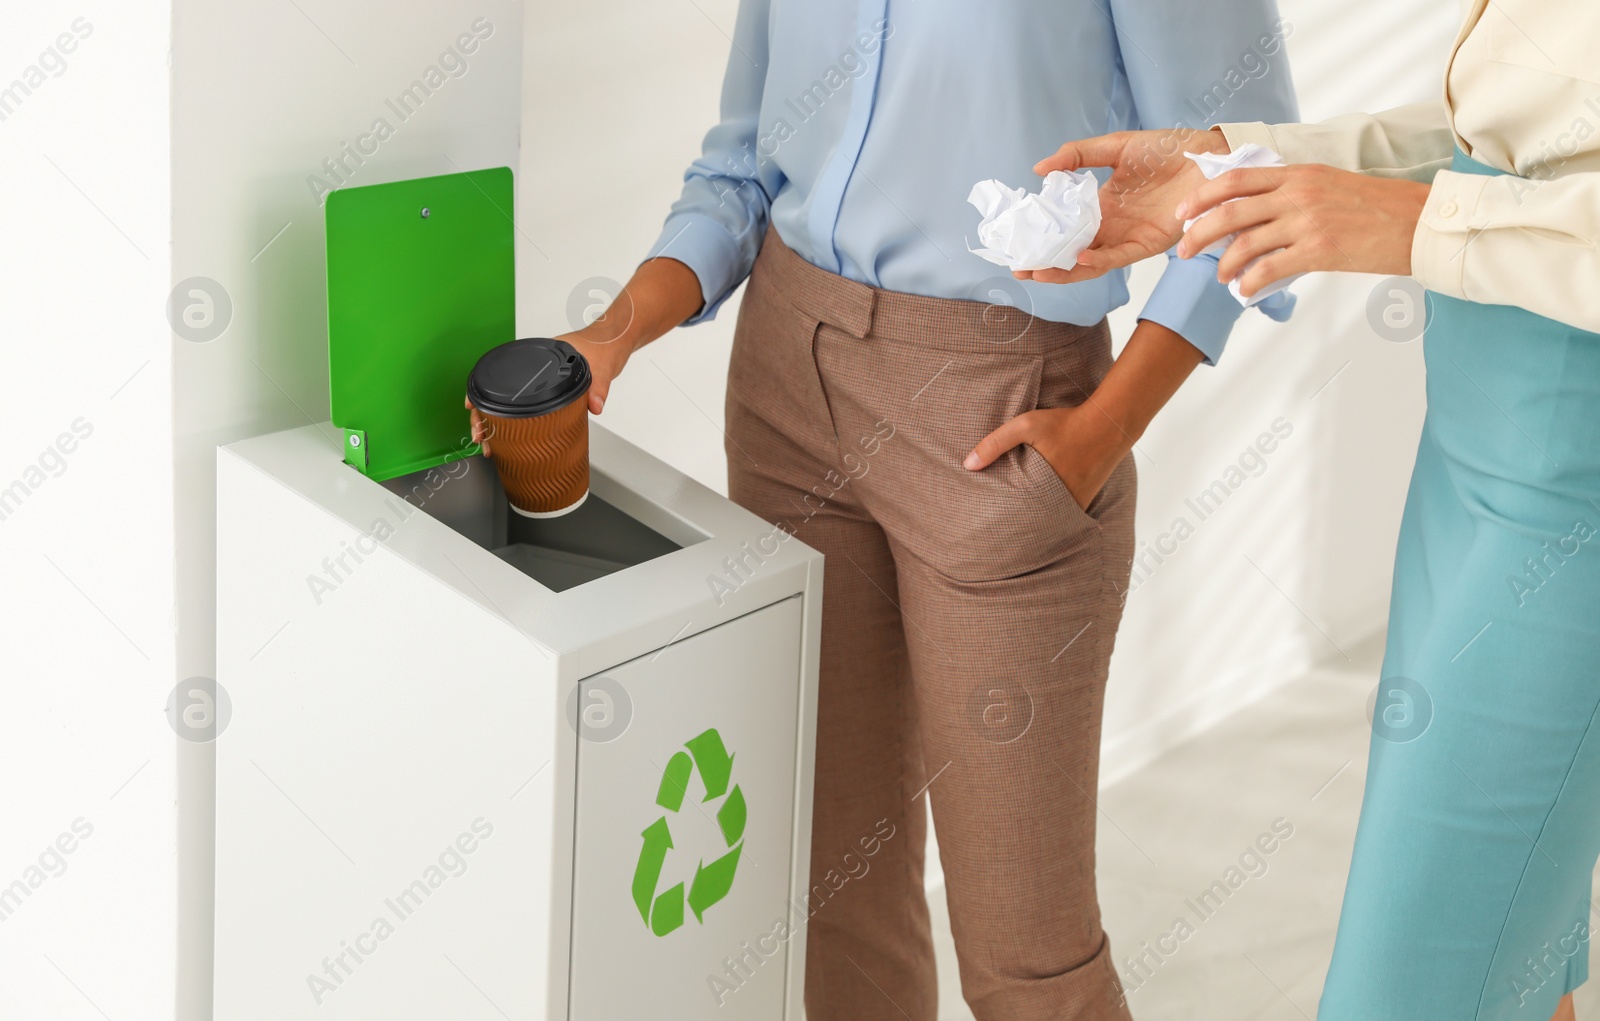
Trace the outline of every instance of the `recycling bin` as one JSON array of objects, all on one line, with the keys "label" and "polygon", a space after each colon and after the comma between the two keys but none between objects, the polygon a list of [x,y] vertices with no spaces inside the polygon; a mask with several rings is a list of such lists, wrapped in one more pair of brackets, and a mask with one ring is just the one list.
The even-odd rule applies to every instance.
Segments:
[{"label": "recycling bin", "polygon": [[748,1019],[801,1019],[821,555],[596,425],[591,432],[591,495],[575,513],[546,522],[510,513],[492,467],[479,456],[379,483],[350,469],[330,423],[249,439],[218,451],[218,684],[231,710],[217,738],[216,1018],[220,1021],[293,1018]]},{"label": "recycling bin", "polygon": [[510,172],[505,169],[341,190],[327,199],[330,420],[227,444],[217,451],[215,1017],[220,1021],[505,1019],[509,1021],[800,1020],[806,923],[816,896],[807,887],[823,564],[816,551],[597,425],[589,425],[590,492],[570,514],[534,519],[512,511],[493,466],[470,440],[461,398],[468,370],[483,352],[514,337]]}]

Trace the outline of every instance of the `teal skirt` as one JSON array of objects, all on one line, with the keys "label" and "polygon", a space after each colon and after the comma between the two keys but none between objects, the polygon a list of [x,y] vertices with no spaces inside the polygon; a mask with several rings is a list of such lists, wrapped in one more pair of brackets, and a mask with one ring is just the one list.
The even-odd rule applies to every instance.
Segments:
[{"label": "teal skirt", "polygon": [[[1375,713],[1368,779],[1334,954],[1319,1011],[1321,1021],[1547,1020],[1561,997],[1587,978],[1592,876],[1600,846],[1600,535],[1600,336],[1525,311],[1432,295],[1424,343],[1428,406],[1398,543],[1386,655]],[[1498,173],[1457,153],[1455,171]]]}]

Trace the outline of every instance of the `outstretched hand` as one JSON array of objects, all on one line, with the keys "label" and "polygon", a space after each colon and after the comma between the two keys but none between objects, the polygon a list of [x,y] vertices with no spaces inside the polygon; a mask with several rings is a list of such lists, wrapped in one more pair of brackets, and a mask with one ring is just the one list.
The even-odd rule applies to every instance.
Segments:
[{"label": "outstretched hand", "polygon": [[1172,215],[1176,206],[1206,180],[1185,152],[1227,153],[1231,149],[1220,131],[1175,130],[1125,131],[1068,143],[1033,168],[1042,176],[1056,170],[1075,171],[1092,167],[1111,167],[1112,175],[1099,189],[1102,220],[1099,232],[1071,270],[1051,269],[1015,272],[1015,277],[1047,283],[1075,283],[1099,276],[1169,250],[1182,235],[1182,223]]}]

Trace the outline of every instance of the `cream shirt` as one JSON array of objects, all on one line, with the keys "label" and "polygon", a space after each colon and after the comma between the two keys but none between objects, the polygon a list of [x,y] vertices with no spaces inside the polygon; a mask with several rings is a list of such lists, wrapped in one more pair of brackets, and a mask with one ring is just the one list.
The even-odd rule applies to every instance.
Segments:
[{"label": "cream shirt", "polygon": [[[1443,103],[1418,104],[1373,115],[1349,115],[1313,125],[1245,123],[1221,125],[1230,145],[1255,142],[1278,151],[1287,163],[1320,163],[1373,175],[1432,182],[1432,189],[1412,242],[1412,274],[1430,290],[1479,303],[1513,305],[1587,330],[1600,333],[1600,0],[1464,0],[1465,19],[1447,68]],[[1479,162],[1518,176],[1497,178],[1448,171],[1456,146]]]}]

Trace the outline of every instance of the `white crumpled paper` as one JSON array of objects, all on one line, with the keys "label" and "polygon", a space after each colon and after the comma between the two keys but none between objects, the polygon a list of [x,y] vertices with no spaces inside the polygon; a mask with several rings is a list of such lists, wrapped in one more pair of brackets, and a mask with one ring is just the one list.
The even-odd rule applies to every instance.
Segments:
[{"label": "white crumpled paper", "polygon": [[1015,271],[1052,268],[1073,269],[1079,254],[1089,246],[1098,231],[1101,220],[1097,179],[1089,172],[1053,171],[1045,177],[1040,194],[1012,188],[995,179],[974,184],[967,201],[983,216],[977,234],[983,247],[968,250],[987,260]]},{"label": "white crumpled paper", "polygon": [[[1187,157],[1197,164],[1208,181],[1236,169],[1280,167],[1285,165],[1280,156],[1272,150],[1254,143],[1245,143],[1229,154],[1185,153]],[[1286,311],[1293,303],[1294,297],[1287,293],[1287,288],[1303,274],[1297,274],[1270,284],[1248,299],[1242,296],[1239,281],[1245,271],[1241,271],[1228,285],[1231,294],[1245,307],[1261,305],[1263,311],[1271,315],[1275,312]],[[1200,253],[1220,256],[1237,236],[1236,232],[1227,236]],[[1189,230],[1198,218],[1185,221],[1185,231]],[[1246,270],[1259,261],[1259,257],[1246,266]]]}]

